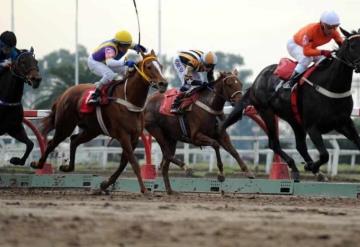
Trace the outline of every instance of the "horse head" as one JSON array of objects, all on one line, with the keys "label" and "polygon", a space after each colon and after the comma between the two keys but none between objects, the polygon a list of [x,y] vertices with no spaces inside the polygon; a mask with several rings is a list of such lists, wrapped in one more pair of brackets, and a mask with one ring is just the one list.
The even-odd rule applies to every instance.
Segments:
[{"label": "horse head", "polygon": [[217,94],[218,94],[222,95],[225,100],[231,102],[229,103],[233,104],[237,102],[241,100],[242,95],[242,89],[243,85],[241,81],[238,78],[238,72],[235,68],[233,72],[220,72],[220,76],[219,77],[214,83],[214,88]]},{"label": "horse head", "polygon": [[137,71],[150,85],[158,89],[160,93],[161,93],[165,92],[167,87],[168,83],[166,79],[162,73],[162,66],[158,60],[157,56],[153,50],[150,50],[152,51],[148,54],[141,53],[142,59],[142,60],[138,62],[136,67],[135,67]]},{"label": "horse head", "polygon": [[346,64],[354,69],[356,73],[360,73],[360,28],[357,33],[355,31],[351,33],[340,27],[340,29],[344,36],[346,37],[343,43],[338,52],[339,56]]},{"label": "horse head", "polygon": [[17,57],[12,67],[12,73],[16,76],[20,78],[24,79],[24,81],[30,85],[35,89],[39,87],[42,78],[40,74],[38,66],[38,62],[35,58],[34,53],[34,49],[31,47],[29,51],[27,50],[21,50],[19,55]]}]

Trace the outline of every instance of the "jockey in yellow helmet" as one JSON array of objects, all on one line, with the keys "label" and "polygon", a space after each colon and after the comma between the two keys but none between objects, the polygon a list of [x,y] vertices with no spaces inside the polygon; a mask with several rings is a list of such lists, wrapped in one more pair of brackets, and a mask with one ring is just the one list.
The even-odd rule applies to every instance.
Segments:
[{"label": "jockey in yellow helmet", "polygon": [[146,52],[146,48],[139,44],[134,44],[131,35],[128,31],[123,30],[116,33],[113,39],[106,41],[99,45],[89,57],[88,60],[88,66],[91,72],[102,77],[96,84],[96,89],[87,103],[94,104],[99,103],[100,90],[101,86],[115,79],[120,80],[124,79],[125,74],[128,67],[134,67],[135,62],[130,60],[126,60],[124,55],[127,53],[128,49],[132,49],[138,52]]},{"label": "jockey in yellow helmet", "polygon": [[174,101],[171,111],[173,113],[179,113],[179,108],[181,101],[185,94],[193,89],[206,84],[206,82],[212,82],[214,79],[214,69],[217,62],[217,57],[215,53],[211,51],[205,52],[197,50],[180,51],[174,58],[173,63],[175,69],[182,84],[180,91],[184,93],[178,95],[178,96]]}]

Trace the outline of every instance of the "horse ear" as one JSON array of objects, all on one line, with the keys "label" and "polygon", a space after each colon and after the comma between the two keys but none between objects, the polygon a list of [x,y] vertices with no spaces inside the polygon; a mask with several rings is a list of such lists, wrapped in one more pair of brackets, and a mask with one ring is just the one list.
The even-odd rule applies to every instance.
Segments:
[{"label": "horse ear", "polygon": [[235,68],[232,73],[236,76],[240,75],[239,74],[238,70]]},{"label": "horse ear", "polygon": [[156,55],[153,49],[151,51],[151,55],[153,56],[157,56]]},{"label": "horse ear", "polygon": [[342,32],[343,35],[347,38],[351,36],[351,34],[347,31],[341,27],[339,27],[341,32]]},{"label": "horse ear", "polygon": [[31,45],[29,52],[33,54],[34,53],[34,49]]}]

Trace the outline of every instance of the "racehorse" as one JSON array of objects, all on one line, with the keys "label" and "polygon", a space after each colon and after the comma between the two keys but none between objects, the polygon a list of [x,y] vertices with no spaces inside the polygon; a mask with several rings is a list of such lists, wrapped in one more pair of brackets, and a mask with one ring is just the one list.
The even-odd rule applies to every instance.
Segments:
[{"label": "racehorse", "polygon": [[0,78],[0,116],[1,120],[0,125],[0,135],[7,134],[26,145],[26,149],[24,154],[21,158],[17,157],[12,157],[9,162],[14,165],[19,165],[23,166],[34,146],[33,142],[28,138],[23,125],[23,107],[21,103],[24,87],[24,83],[27,83],[35,89],[39,87],[42,78],[39,72],[38,61],[35,59],[33,47],[29,50],[18,50],[19,54],[14,62],[10,67],[1,73]]},{"label": "racehorse", "polygon": [[185,135],[181,127],[181,121],[177,116],[171,115],[167,115],[160,113],[160,106],[165,98],[164,94],[157,93],[150,97],[145,110],[145,129],[156,139],[160,146],[163,154],[163,157],[160,165],[167,193],[169,194],[173,193],[168,176],[168,172],[170,161],[182,168],[188,169],[185,163],[174,157],[177,141],[187,142],[199,146],[212,146],[215,150],[219,172],[218,177],[218,181],[224,181],[223,166],[220,155],[219,148],[221,146],[235,158],[241,168],[250,179],[254,177],[233,146],[227,133],[223,131],[222,135],[217,135],[216,131],[217,121],[218,117],[223,118],[223,108],[226,101],[233,103],[241,99],[242,93],[242,83],[237,77],[237,71],[234,72],[220,73],[220,77],[208,86],[198,91],[199,97],[196,102],[192,105],[192,109],[184,114],[186,130],[189,134]]},{"label": "racehorse", "polygon": [[[254,106],[265,123],[268,131],[269,147],[277,154],[286,161],[291,170],[292,178],[297,181],[300,179],[299,172],[293,159],[286,154],[280,147],[279,139],[276,132],[276,127],[275,114],[289,123],[295,134],[296,144],[297,149],[304,159],[306,163],[304,167],[306,171],[312,171],[321,180],[326,179],[319,170],[320,166],[329,161],[329,155],[323,141],[322,134],[335,130],[342,134],[354,143],[360,150],[360,139],[351,118],[350,118],[353,106],[353,100],[351,96],[351,88],[353,71],[360,72],[360,31],[350,33],[345,30],[340,28],[345,37],[344,42],[330,59],[325,59],[317,66],[312,74],[308,78],[304,79],[305,83],[301,86],[297,88],[298,92],[297,108],[302,121],[297,120],[291,108],[290,99],[290,92],[279,89],[278,95],[274,94],[274,87],[279,83],[280,79],[273,73],[277,65],[271,65],[263,69],[257,77],[251,87],[244,95],[242,99],[222,125],[221,129],[225,129],[240,119],[244,108],[249,105],[254,105]],[[306,134],[308,134],[320,154],[319,159],[314,162],[308,153],[306,143]]]},{"label": "racehorse", "polygon": [[[42,168],[48,156],[55,148],[61,142],[71,135],[70,140],[70,157],[69,164],[60,166],[60,170],[64,172],[70,172],[74,170],[75,156],[77,146],[107,132],[109,136],[119,141],[123,150],[119,167],[109,179],[101,184],[101,189],[104,190],[114,183],[126,166],[127,162],[130,162],[139,182],[141,192],[145,193],[146,189],[140,175],[140,170],[138,162],[134,156],[134,152],[143,129],[143,111],[150,86],[157,87],[160,92],[164,92],[168,84],[161,71],[161,66],[154,52],[147,54],[141,54],[143,58],[135,67],[137,69],[130,73],[124,83],[116,85],[110,98],[110,103],[100,108],[102,112],[103,123],[106,129],[101,127],[94,112],[85,114],[81,113],[79,109],[84,93],[88,90],[94,88],[94,84],[82,84],[70,87],[55,102],[52,107],[51,114],[43,120],[43,134],[46,136],[51,130],[55,129],[54,137],[48,143],[45,153],[40,157],[39,161],[31,163],[33,168]],[[72,134],[76,126],[80,126],[80,132],[77,134]]]}]

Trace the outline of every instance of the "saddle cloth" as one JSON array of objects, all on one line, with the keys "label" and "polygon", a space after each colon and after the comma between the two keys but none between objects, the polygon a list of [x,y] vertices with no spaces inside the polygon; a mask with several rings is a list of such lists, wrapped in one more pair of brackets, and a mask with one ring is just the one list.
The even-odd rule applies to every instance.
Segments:
[{"label": "saddle cloth", "polygon": [[[91,88],[84,91],[82,96],[80,100],[81,101],[80,108],[80,113],[88,114],[94,112],[96,106],[92,104],[88,104],[88,102],[92,94],[95,90],[95,86]],[[109,104],[108,93],[109,90],[114,83],[112,82],[106,85],[105,85],[101,88],[100,105],[105,105]]]},{"label": "saddle cloth", "polygon": [[[162,102],[161,103],[159,111],[161,114],[170,116],[174,116],[174,114],[170,112],[172,103],[178,95],[182,93],[175,88],[168,90],[164,93],[164,98]],[[190,96],[182,99],[181,102],[180,109],[185,109],[189,107],[198,99],[199,95],[200,94],[196,92]]]}]

